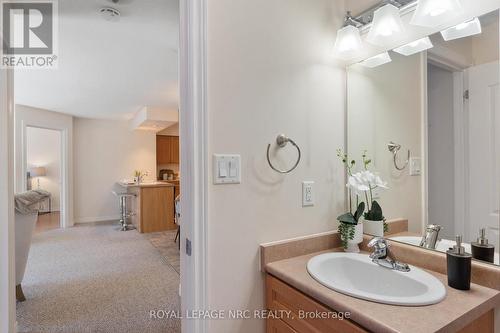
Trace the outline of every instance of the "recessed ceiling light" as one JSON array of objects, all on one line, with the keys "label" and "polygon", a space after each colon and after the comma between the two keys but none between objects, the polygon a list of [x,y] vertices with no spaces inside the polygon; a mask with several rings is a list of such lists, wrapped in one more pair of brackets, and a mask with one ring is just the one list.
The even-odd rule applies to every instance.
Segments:
[{"label": "recessed ceiling light", "polygon": [[433,47],[433,45],[429,37],[425,37],[423,38],[415,41],[404,45],[393,50],[394,51],[403,55],[408,56],[429,49]]},{"label": "recessed ceiling light", "polygon": [[120,13],[117,9],[110,7],[104,7],[99,10],[100,15],[107,21],[118,21],[120,17]]},{"label": "recessed ceiling light", "polygon": [[385,52],[367,59],[359,63],[361,65],[365,67],[372,68],[391,62],[392,60],[388,53],[389,52]]},{"label": "recessed ceiling light", "polygon": [[393,5],[388,4],[375,11],[371,28],[367,36],[367,41],[373,44],[383,46],[390,43],[403,36],[404,30],[403,24],[401,19],[399,9]]},{"label": "recessed ceiling light", "polygon": [[441,30],[441,34],[444,40],[447,41],[479,34],[482,32],[481,23],[477,17],[473,19],[442,31]]}]

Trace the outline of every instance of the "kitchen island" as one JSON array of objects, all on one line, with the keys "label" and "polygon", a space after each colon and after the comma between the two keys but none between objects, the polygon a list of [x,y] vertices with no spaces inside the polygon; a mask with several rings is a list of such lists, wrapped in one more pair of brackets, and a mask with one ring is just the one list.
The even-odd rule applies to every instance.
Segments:
[{"label": "kitchen island", "polygon": [[119,182],[119,185],[126,189],[127,193],[136,195],[131,204],[133,215],[130,219],[139,232],[146,233],[177,229],[177,227],[174,222],[174,208],[172,204],[174,200],[174,185],[166,182],[147,182],[136,184],[131,184]]}]

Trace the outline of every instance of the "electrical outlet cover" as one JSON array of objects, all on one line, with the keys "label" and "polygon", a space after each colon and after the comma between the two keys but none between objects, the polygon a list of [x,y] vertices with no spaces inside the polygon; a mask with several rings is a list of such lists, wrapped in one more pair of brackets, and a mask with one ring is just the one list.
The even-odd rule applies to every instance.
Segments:
[{"label": "electrical outlet cover", "polygon": [[302,184],[302,205],[303,207],[310,206],[314,206],[314,186],[313,188],[314,182],[312,181],[303,181]]},{"label": "electrical outlet cover", "polygon": [[410,176],[417,176],[421,175],[421,159],[417,157],[411,157],[409,163],[410,168],[409,172]]}]

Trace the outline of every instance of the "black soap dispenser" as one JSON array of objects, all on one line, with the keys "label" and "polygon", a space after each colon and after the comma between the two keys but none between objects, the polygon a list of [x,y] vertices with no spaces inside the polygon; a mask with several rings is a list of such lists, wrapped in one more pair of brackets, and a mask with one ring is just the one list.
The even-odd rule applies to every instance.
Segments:
[{"label": "black soap dispenser", "polygon": [[456,235],[456,244],[451,249],[446,252],[447,260],[447,265],[448,285],[453,288],[461,290],[470,290],[471,266],[471,254],[465,252],[465,249],[462,245],[462,236]]},{"label": "black soap dispenser", "polygon": [[481,228],[479,237],[477,238],[477,242],[472,242],[471,247],[472,257],[476,259],[485,261],[493,263],[494,261],[494,245],[488,244],[488,240],[485,235],[485,228]]}]

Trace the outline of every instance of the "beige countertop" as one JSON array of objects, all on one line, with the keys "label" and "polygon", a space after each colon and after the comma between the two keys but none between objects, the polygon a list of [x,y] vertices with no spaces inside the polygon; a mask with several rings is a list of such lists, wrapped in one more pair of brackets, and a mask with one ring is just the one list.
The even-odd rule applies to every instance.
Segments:
[{"label": "beige countertop", "polygon": [[[322,285],[311,277],[307,271],[306,266],[309,259],[321,253],[340,251],[342,249],[333,249],[272,262],[265,265],[266,272],[271,274],[316,300],[337,311],[351,313],[350,319],[362,326],[374,332],[409,332],[413,333],[446,332],[455,332],[486,312],[500,304],[500,293],[495,290],[475,284],[471,284],[471,289],[467,291],[461,291],[448,287],[446,275],[427,270],[431,274],[438,278],[446,288],[447,296],[442,302],[433,305],[413,307],[399,306],[377,303],[356,298],[334,291]],[[376,277],[373,277],[373,283],[377,283]]]},{"label": "beige countertop", "polygon": [[174,184],[169,183],[161,181],[154,181],[152,182],[145,182],[137,184],[130,184],[122,182],[116,182],[121,186],[127,188],[139,187],[143,188],[148,187],[174,187]]}]

